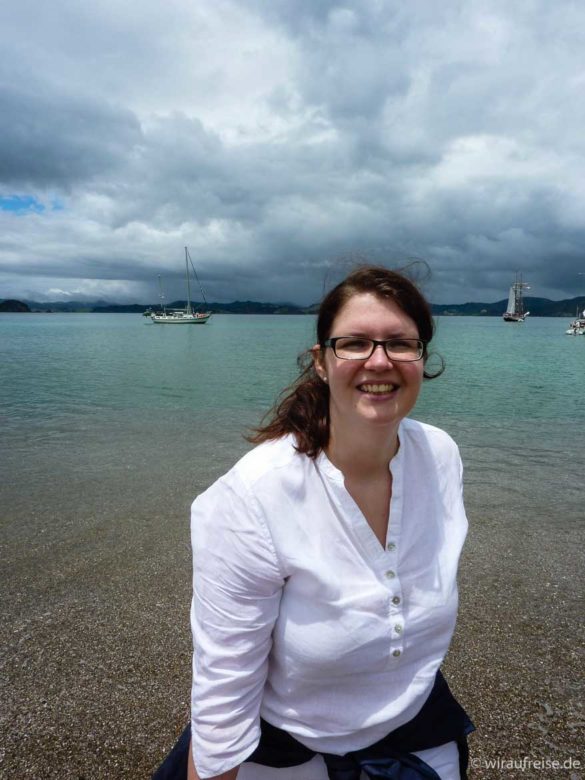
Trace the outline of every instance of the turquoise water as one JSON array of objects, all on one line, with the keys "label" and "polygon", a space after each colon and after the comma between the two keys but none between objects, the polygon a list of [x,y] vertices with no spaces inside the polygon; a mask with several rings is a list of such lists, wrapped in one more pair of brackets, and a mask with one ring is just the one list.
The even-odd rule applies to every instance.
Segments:
[{"label": "turquoise water", "polygon": [[[314,318],[294,316],[216,315],[208,326],[165,329],[133,315],[33,315],[2,315],[0,322],[0,355],[3,377],[0,389],[3,423],[16,431],[23,423],[51,425],[62,419],[72,420],[113,410],[201,411],[205,409],[264,410],[283,386],[295,376],[295,356],[313,343]],[[505,324],[497,318],[438,318],[434,350],[442,355],[448,368],[441,378],[426,385],[418,407],[420,414],[455,415],[472,418],[567,420],[585,419],[585,396],[579,392],[585,376],[585,339],[564,336],[564,320],[536,318],[523,325]]]},{"label": "turquoise water", "polygon": [[[150,511],[166,508],[181,512],[195,494],[223,471],[248,447],[241,434],[259,419],[281,389],[296,375],[296,355],[313,343],[314,318],[303,316],[217,315],[206,326],[174,328],[154,325],[141,316],[74,314],[0,315],[0,408],[2,431],[2,486],[6,522],[28,522],[41,501],[50,518],[76,512],[82,501],[86,512],[119,511],[130,505]],[[518,501],[538,512],[557,504],[563,513],[581,517],[579,451],[585,438],[585,338],[565,336],[568,320],[531,318],[523,325],[506,324],[496,318],[438,318],[435,348],[447,362],[444,376],[425,384],[414,416],[450,430],[462,448],[470,502],[479,510],[484,503]]]}]

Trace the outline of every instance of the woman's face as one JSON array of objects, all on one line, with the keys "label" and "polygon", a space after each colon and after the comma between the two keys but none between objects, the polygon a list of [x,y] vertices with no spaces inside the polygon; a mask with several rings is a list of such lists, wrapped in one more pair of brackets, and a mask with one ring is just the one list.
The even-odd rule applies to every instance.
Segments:
[{"label": "woman's face", "polygon": [[[367,360],[346,360],[337,358],[331,348],[313,350],[316,370],[320,377],[326,380],[330,390],[330,411],[332,424],[348,426],[356,431],[365,425],[387,425],[397,429],[399,423],[413,409],[419,393],[423,377],[424,361],[400,362],[390,360],[380,345]],[[379,340],[394,338],[419,338],[418,326],[397,304],[370,293],[355,294],[342,308],[333,322],[330,338],[342,336],[359,336]]]}]

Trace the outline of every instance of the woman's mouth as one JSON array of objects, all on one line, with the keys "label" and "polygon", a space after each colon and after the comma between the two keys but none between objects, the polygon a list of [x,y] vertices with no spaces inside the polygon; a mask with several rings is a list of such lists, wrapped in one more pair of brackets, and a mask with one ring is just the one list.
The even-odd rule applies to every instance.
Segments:
[{"label": "woman's mouth", "polygon": [[385,384],[375,383],[364,383],[360,385],[359,384],[357,389],[361,392],[369,394],[378,395],[382,395],[391,393],[398,388],[395,384],[383,383]]}]

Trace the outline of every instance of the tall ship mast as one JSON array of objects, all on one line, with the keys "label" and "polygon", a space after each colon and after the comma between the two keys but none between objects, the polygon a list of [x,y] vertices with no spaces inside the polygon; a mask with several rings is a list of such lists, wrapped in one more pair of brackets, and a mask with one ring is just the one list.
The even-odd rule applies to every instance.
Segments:
[{"label": "tall ship mast", "polygon": [[504,322],[523,322],[530,312],[524,311],[523,292],[526,289],[530,289],[529,285],[523,282],[522,278],[522,274],[517,271],[515,281],[510,288],[508,302],[506,311],[503,315]]}]

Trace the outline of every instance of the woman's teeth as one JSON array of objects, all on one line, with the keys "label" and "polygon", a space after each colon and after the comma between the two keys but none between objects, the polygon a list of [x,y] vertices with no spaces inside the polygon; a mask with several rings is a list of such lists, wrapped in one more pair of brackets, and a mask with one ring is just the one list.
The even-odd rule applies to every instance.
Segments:
[{"label": "woman's teeth", "polygon": [[395,385],[391,384],[363,384],[359,386],[360,390],[367,393],[380,394],[386,394],[391,392],[395,389]]}]

